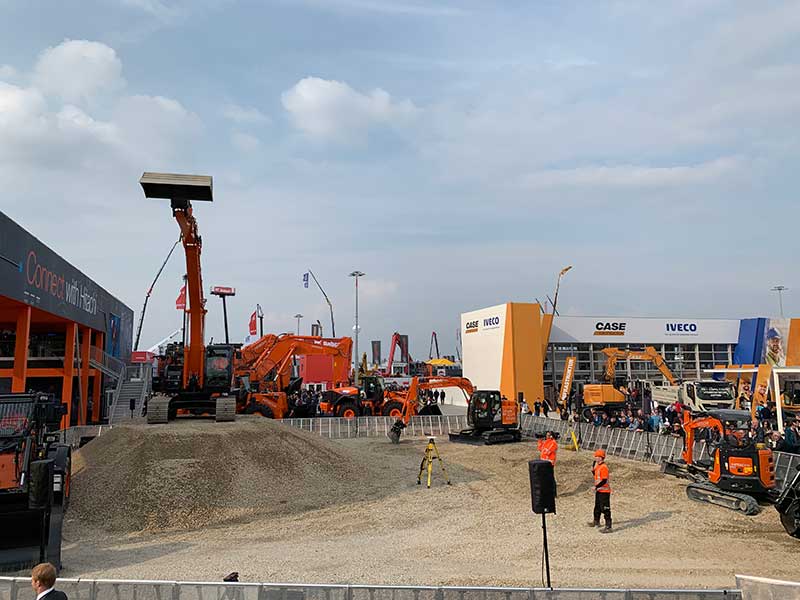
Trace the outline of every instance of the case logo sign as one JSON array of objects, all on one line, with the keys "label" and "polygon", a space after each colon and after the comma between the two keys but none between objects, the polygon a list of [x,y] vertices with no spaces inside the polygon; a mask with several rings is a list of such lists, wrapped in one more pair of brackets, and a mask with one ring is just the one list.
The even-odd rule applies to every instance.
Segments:
[{"label": "case logo sign", "polygon": [[478,327],[479,321],[475,320],[474,321],[470,321],[466,323],[465,329],[465,333],[473,333],[478,331]]},{"label": "case logo sign", "polygon": [[626,322],[608,322],[600,321],[595,324],[594,336],[624,336],[626,329]]},{"label": "case logo sign", "polygon": [[697,335],[698,328],[696,323],[666,323],[665,326],[667,335]]}]

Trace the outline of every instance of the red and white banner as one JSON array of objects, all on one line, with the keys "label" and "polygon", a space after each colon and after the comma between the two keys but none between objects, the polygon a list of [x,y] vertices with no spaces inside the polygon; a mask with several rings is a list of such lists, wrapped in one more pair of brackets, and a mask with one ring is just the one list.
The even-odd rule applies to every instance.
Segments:
[{"label": "red and white banner", "polygon": [[176,300],[176,310],[186,310],[186,287],[185,283],[182,287]]},{"label": "red and white banner", "polygon": [[250,315],[249,326],[249,334],[254,336],[257,332],[257,311],[255,311]]}]

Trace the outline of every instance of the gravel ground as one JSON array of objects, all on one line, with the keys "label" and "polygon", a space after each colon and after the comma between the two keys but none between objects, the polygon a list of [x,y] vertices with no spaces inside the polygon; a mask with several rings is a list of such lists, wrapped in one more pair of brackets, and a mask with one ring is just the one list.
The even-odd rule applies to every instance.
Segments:
[{"label": "gravel ground", "polygon": [[[246,581],[483,585],[541,585],[541,520],[531,514],[526,463],[535,454],[530,443],[476,447],[437,441],[454,485],[446,486],[436,464],[432,490],[415,484],[426,441],[406,438],[397,446],[384,439],[330,441],[262,419],[240,420],[231,425],[189,420],[165,426],[117,428],[86,446],[75,460],[74,492],[65,530],[63,576],[158,579],[215,580],[236,569]],[[759,516],[748,517],[686,500],[682,482],[661,475],[657,467],[610,457],[615,533],[606,536],[587,526],[593,505],[590,475],[591,453],[560,450],[556,473],[559,486],[558,514],[547,518],[554,586],[650,587],[733,587],[735,572],[794,580],[800,570],[800,544],[785,534],[773,508],[765,507]]]}]

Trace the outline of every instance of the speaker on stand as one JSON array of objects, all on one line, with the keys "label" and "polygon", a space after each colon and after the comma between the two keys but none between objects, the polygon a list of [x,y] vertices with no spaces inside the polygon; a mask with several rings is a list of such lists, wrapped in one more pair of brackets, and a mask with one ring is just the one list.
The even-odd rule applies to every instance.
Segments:
[{"label": "speaker on stand", "polygon": [[528,462],[532,508],[533,513],[542,515],[543,545],[544,558],[546,567],[547,587],[552,589],[551,581],[546,522],[546,514],[555,514],[556,510],[555,500],[556,496],[556,485],[553,466],[551,462],[543,460],[533,460]]}]

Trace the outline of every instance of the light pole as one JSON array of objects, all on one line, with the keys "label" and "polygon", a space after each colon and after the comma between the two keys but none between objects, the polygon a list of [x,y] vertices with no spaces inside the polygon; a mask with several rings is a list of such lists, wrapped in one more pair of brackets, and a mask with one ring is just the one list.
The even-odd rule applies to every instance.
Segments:
[{"label": "light pole", "polygon": [[782,301],[782,293],[789,289],[782,285],[778,285],[771,288],[771,291],[775,291],[778,292],[779,298],[780,314],[781,318],[784,318],[784,315]]},{"label": "light pole", "polygon": [[297,334],[299,337],[300,333],[300,322],[303,317],[303,315],[299,313],[298,313],[293,316],[297,319]]},{"label": "light pole", "polygon": [[359,358],[359,350],[358,346],[359,330],[358,305],[358,279],[366,274],[356,269],[348,275],[355,278],[355,330],[354,376],[355,385],[357,386],[359,382],[358,364]]},{"label": "light pole", "polygon": [[559,289],[560,285],[560,281],[564,274],[568,272],[572,267],[571,265],[562,269],[558,275],[557,284],[554,296],[553,303],[553,313],[555,316]]}]

